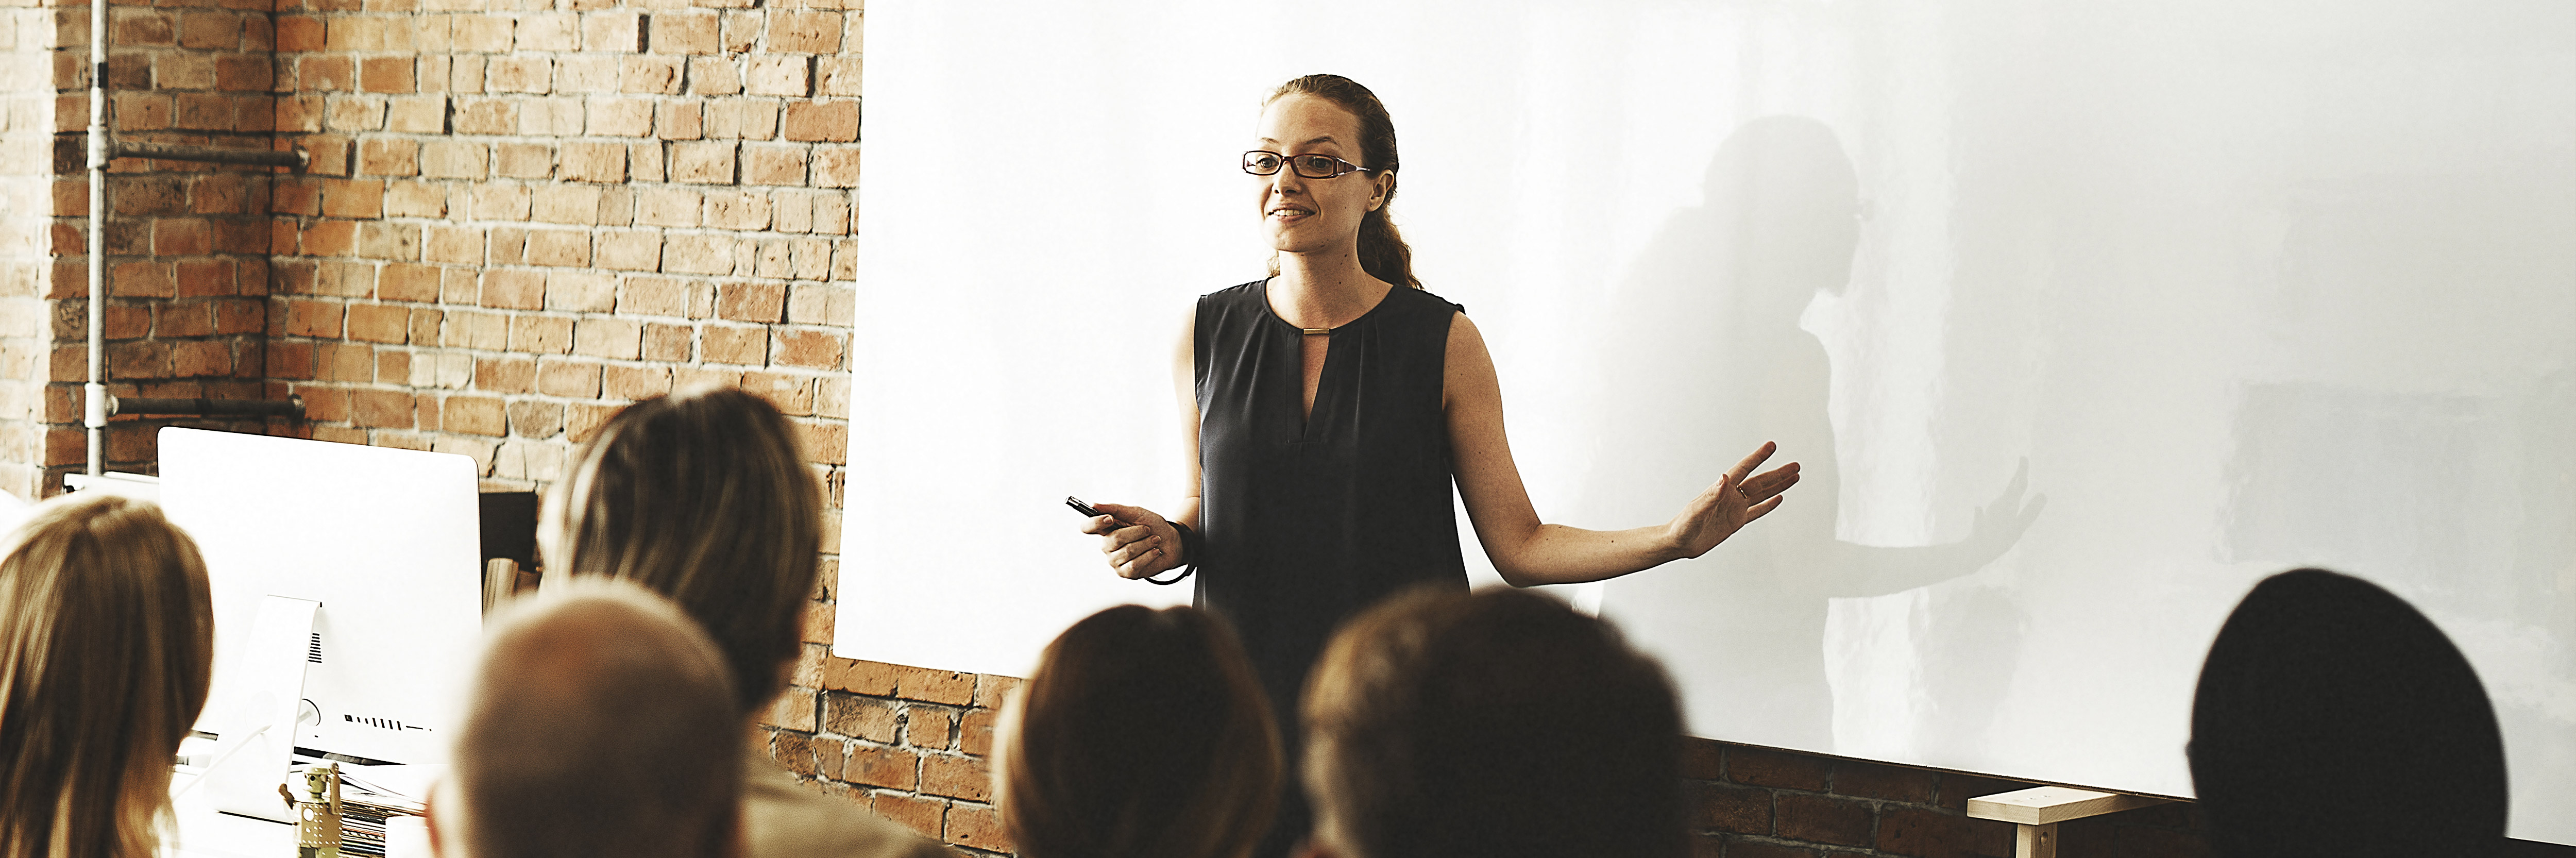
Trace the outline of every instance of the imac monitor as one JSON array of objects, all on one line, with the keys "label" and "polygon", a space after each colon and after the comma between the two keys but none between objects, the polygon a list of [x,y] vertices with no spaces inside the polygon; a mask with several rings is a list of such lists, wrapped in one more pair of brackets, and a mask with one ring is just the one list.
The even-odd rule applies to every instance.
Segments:
[{"label": "imac monitor", "polygon": [[207,564],[215,622],[214,687],[198,729],[220,736],[243,725],[216,723],[245,708],[227,696],[228,687],[252,684],[240,659],[266,596],[316,602],[302,672],[302,717],[296,719],[293,747],[365,761],[442,764],[481,630],[477,467],[467,456],[173,427],[160,430],[161,501],[169,518],[194,538]]}]

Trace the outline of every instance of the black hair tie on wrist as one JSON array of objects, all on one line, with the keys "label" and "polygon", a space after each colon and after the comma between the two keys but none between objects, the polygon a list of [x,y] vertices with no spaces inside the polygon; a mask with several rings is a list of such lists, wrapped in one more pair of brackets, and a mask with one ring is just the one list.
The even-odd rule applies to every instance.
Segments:
[{"label": "black hair tie on wrist", "polygon": [[1168,579],[1145,578],[1148,583],[1159,585],[1169,585],[1176,584],[1190,577],[1195,571],[1197,559],[1201,556],[1203,545],[1195,531],[1185,524],[1175,521],[1168,522],[1178,533],[1183,553],[1189,561],[1182,566],[1180,574]]}]

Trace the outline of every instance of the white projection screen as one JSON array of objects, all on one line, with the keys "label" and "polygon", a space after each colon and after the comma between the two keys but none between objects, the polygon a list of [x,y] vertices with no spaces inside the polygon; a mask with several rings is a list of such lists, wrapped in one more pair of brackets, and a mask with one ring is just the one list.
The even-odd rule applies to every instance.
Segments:
[{"label": "white projection screen", "polygon": [[1237,171],[1264,93],[1287,77],[1328,70],[1369,84],[1392,110],[1406,163],[1394,208],[1428,288],[1469,308],[1495,354],[1517,458],[1542,517],[1603,529],[1659,522],[1763,439],[1807,469],[1782,510],[1707,556],[1565,594],[1613,619],[1675,672],[1693,733],[1723,740],[2151,794],[2190,795],[2183,748],[2199,662],[2224,615],[2260,576],[2315,564],[2376,580],[2421,607],[2468,653],[2493,699],[2511,756],[2513,837],[2576,844],[2576,177],[2576,7],[2560,0],[2297,2],[1516,2],[1284,3],[877,1],[868,11],[856,384],[836,653],[850,657],[1017,676],[1066,624],[1111,603],[1181,603],[1189,591],[1115,579],[1062,497],[1170,507],[1182,472],[1169,360],[1193,296],[1263,276],[1252,180]]}]

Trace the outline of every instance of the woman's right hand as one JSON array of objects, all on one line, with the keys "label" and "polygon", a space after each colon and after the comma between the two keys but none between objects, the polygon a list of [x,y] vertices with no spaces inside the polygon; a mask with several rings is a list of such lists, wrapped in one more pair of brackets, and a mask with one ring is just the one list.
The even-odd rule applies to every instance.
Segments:
[{"label": "woman's right hand", "polygon": [[1181,557],[1181,541],[1175,527],[1159,514],[1144,508],[1096,502],[1092,507],[1107,514],[1091,518],[1082,529],[1084,533],[1103,536],[1102,550],[1109,564],[1120,577],[1132,579],[1150,578],[1182,565],[1187,558]]}]

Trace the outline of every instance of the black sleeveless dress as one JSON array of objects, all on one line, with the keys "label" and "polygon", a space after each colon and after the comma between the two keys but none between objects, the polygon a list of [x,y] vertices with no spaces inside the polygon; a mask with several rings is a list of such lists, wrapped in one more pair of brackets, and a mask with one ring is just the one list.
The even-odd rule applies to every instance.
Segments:
[{"label": "black sleeveless dress", "polygon": [[1196,602],[1228,619],[1239,633],[1293,747],[1297,698],[1305,675],[1338,623],[1387,596],[1424,583],[1467,588],[1454,511],[1448,429],[1442,406],[1446,345],[1451,321],[1463,308],[1424,291],[1398,286],[1365,315],[1333,331],[1310,418],[1302,416],[1302,332],[1270,311],[1263,280],[1204,295],[1197,304],[1194,341],[1194,396],[1200,411],[1201,531],[1205,556],[1197,559]]}]

